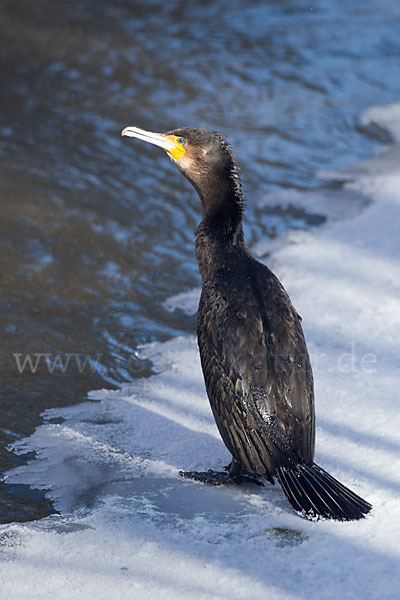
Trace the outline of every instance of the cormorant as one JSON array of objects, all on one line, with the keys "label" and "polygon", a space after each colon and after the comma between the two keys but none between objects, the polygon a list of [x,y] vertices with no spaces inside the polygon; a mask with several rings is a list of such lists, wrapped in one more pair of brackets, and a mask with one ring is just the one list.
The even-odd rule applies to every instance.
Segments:
[{"label": "cormorant", "polygon": [[340,483],[314,462],[315,428],[313,376],[299,316],[279,280],[266,266],[255,259],[246,246],[242,228],[243,200],[239,172],[235,156],[226,140],[218,133],[196,128],[179,128],[163,134],[150,132],[134,127],[126,127],[121,135],[134,137],[159,146],[165,150],[179,170],[195,188],[201,200],[202,220],[196,232],[195,252],[203,284],[198,313],[197,333],[203,373],[208,396],[219,432],[233,459],[228,473],[208,472],[185,472],[180,474],[208,483],[237,483],[247,480],[259,483],[257,477],[263,477],[272,483],[276,477],[293,508],[309,519],[324,517],[340,520],[357,520],[371,510],[372,506]]}]

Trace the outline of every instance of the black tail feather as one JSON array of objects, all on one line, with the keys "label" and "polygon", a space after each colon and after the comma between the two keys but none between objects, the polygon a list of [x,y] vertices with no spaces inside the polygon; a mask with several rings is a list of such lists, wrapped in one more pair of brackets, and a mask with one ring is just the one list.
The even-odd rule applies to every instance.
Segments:
[{"label": "black tail feather", "polygon": [[345,486],[316,464],[310,466],[300,465],[293,467],[279,467],[278,472],[278,478],[285,494],[296,511],[301,512],[304,517],[311,519],[325,518],[345,521],[361,519],[371,510],[372,506]]}]

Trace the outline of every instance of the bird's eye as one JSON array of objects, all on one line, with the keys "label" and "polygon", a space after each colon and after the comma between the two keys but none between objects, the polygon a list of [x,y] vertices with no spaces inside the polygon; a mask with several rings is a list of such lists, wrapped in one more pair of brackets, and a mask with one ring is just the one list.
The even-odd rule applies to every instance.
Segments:
[{"label": "bird's eye", "polygon": [[182,144],[184,143],[184,138],[180,137],[179,139],[178,137],[177,143]]}]

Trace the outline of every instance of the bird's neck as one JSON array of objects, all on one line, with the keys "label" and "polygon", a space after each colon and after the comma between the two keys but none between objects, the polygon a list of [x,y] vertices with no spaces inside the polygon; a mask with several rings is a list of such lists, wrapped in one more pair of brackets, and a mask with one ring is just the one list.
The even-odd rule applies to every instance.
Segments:
[{"label": "bird's neck", "polygon": [[245,249],[242,225],[243,202],[239,180],[232,183],[225,180],[221,185],[212,186],[213,190],[208,197],[206,191],[198,190],[202,204],[203,213],[201,222],[196,232],[195,252],[199,268],[203,281],[207,280],[215,271],[229,267],[230,263],[235,261],[236,254]]}]

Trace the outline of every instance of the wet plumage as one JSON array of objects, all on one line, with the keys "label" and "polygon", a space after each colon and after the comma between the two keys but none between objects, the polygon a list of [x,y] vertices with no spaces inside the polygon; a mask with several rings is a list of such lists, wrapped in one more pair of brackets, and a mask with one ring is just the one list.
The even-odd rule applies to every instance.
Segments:
[{"label": "wet plumage", "polygon": [[182,128],[161,135],[128,127],[123,133],[163,147],[181,172],[194,186],[200,197],[202,208],[202,220],[196,232],[195,251],[203,284],[199,306],[197,332],[202,367],[208,396],[219,432],[233,459],[229,473],[185,472],[185,476],[209,483],[256,481],[255,477],[261,476],[273,483],[276,477],[293,507],[308,518],[326,517],[342,520],[359,519],[372,507],[314,463],[315,429],[314,398],[312,372],[299,316],[280,282],[268,268],[253,257],[245,245],[242,227],[243,198],[236,159],[227,142],[219,134],[200,129]]}]

